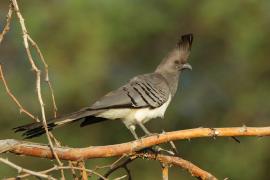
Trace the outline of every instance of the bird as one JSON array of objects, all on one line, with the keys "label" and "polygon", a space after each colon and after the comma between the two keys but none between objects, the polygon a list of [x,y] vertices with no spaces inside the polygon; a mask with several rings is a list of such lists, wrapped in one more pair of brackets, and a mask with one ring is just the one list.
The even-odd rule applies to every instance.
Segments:
[{"label": "bird", "polygon": [[[121,120],[127,128],[128,128],[135,139],[139,139],[139,138],[135,130],[138,125],[143,130],[146,135],[152,135],[148,129],[143,125],[150,120],[158,117],[163,118],[167,108],[177,91],[179,78],[183,71],[187,69],[192,71],[192,66],[187,61],[190,53],[193,40],[193,34],[189,33],[181,36],[176,45],[167,55],[156,68],[154,72],[136,76],[129,80],[130,81],[119,88],[108,93],[89,106],[72,113],[48,120],[47,125],[48,130],[50,131],[57,128],[74,122],[81,121],[80,125],[81,127],[109,120]],[[22,136],[27,139],[39,136],[45,133],[44,125],[40,122],[33,123],[20,126],[13,128],[15,132],[22,132]]]}]

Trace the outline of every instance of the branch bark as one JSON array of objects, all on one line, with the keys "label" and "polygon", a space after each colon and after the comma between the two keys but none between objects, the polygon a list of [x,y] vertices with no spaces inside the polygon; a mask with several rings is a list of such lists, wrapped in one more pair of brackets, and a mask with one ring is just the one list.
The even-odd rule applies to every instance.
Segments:
[{"label": "branch bark", "polygon": [[[152,160],[157,160],[164,164],[169,165],[177,166],[187,171],[193,176],[203,180],[217,180],[217,178],[208,172],[204,170],[203,170],[190,162],[179,157],[165,155],[161,154],[147,153],[140,153],[136,154],[138,157],[145,158]],[[163,179],[168,179],[168,166],[164,168],[162,172],[163,172]]]},{"label": "branch bark", "polygon": [[[190,174],[199,178],[199,179],[212,180],[218,179],[206,171],[203,170],[198,167],[190,162],[183,159],[179,157],[159,154],[149,153],[144,153],[139,151],[151,146],[168,142],[176,140],[180,140],[196,138],[209,137],[221,137],[244,136],[270,136],[270,127],[250,127],[242,126],[244,127],[222,128],[201,128],[182,130],[164,133],[144,138],[134,141],[124,143],[120,144],[101,146],[92,146],[84,148],[55,147],[55,152],[59,158],[59,159],[66,160],[78,161],[88,159],[109,157],[125,155],[135,156],[135,157],[151,159],[160,161],[161,163],[173,165],[180,167],[190,172]],[[53,159],[55,157],[49,146],[45,144],[41,144],[11,139],[4,140],[0,140],[0,153],[8,152],[17,154],[22,155]]]},{"label": "branch bark", "polygon": [[[196,138],[209,137],[220,137],[243,136],[270,136],[270,127],[250,127],[242,126],[244,127],[222,128],[199,128],[183,130],[169,132],[144,138],[134,141],[119,144],[102,146],[92,146],[84,148],[57,147],[54,148],[56,154],[58,155],[59,159],[66,160],[78,161],[87,159],[120,156],[124,154],[131,154],[138,151],[151,146],[159,144],[166,143],[170,141]],[[12,139],[8,139],[4,140],[0,140],[0,152],[9,152],[22,155],[53,159],[54,157],[49,146],[48,145],[16,140]]]}]

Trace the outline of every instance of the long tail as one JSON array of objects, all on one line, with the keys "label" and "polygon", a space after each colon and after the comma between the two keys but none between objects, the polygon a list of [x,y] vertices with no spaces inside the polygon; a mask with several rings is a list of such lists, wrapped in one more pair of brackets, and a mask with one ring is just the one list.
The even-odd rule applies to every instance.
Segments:
[{"label": "long tail", "polygon": [[[49,120],[47,123],[47,127],[49,131],[62,126],[84,119],[84,120],[81,124],[81,126],[83,126],[100,122],[101,122],[107,119],[105,119],[96,117],[94,116],[100,112],[100,110],[81,110],[71,114],[65,115],[65,116]],[[23,132],[22,137],[23,135],[25,139],[28,139],[39,136],[45,133],[45,130],[42,122],[36,122],[36,123],[32,123],[17,127],[16,127],[12,129],[16,132]]]}]

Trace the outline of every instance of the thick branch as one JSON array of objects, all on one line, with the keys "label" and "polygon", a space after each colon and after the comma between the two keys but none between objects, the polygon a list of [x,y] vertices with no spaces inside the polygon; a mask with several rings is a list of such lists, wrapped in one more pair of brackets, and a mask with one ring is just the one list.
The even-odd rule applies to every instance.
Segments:
[{"label": "thick branch", "polygon": [[[111,157],[116,156],[120,156],[124,154],[130,154],[148,147],[159,144],[165,143],[170,141],[188,139],[206,137],[219,137],[242,136],[270,136],[270,127],[247,127],[243,127],[225,128],[201,128],[182,130],[170,132],[165,133],[148,137],[138,140],[130,142],[120,144],[101,146],[92,146],[84,148],[57,147],[54,148],[56,154],[58,155],[59,159],[77,161],[86,159],[97,158]],[[22,155],[32,156],[52,159],[54,157],[48,145],[37,144],[30,142],[21,141],[8,139],[10,140],[0,140],[0,152],[9,152]]]}]

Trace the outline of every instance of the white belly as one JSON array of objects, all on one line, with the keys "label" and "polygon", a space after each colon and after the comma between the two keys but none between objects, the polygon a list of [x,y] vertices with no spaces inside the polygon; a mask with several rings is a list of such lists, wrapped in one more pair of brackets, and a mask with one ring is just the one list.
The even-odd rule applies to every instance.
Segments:
[{"label": "white belly", "polygon": [[159,117],[163,117],[168,106],[171,100],[171,95],[166,103],[165,103],[161,106],[157,108],[153,109],[148,108],[134,109],[123,108],[121,109],[110,109],[104,112],[99,114],[97,117],[100,117],[110,119],[121,119],[127,126],[137,124],[137,122],[141,122],[144,123],[150,120],[151,119]]}]

